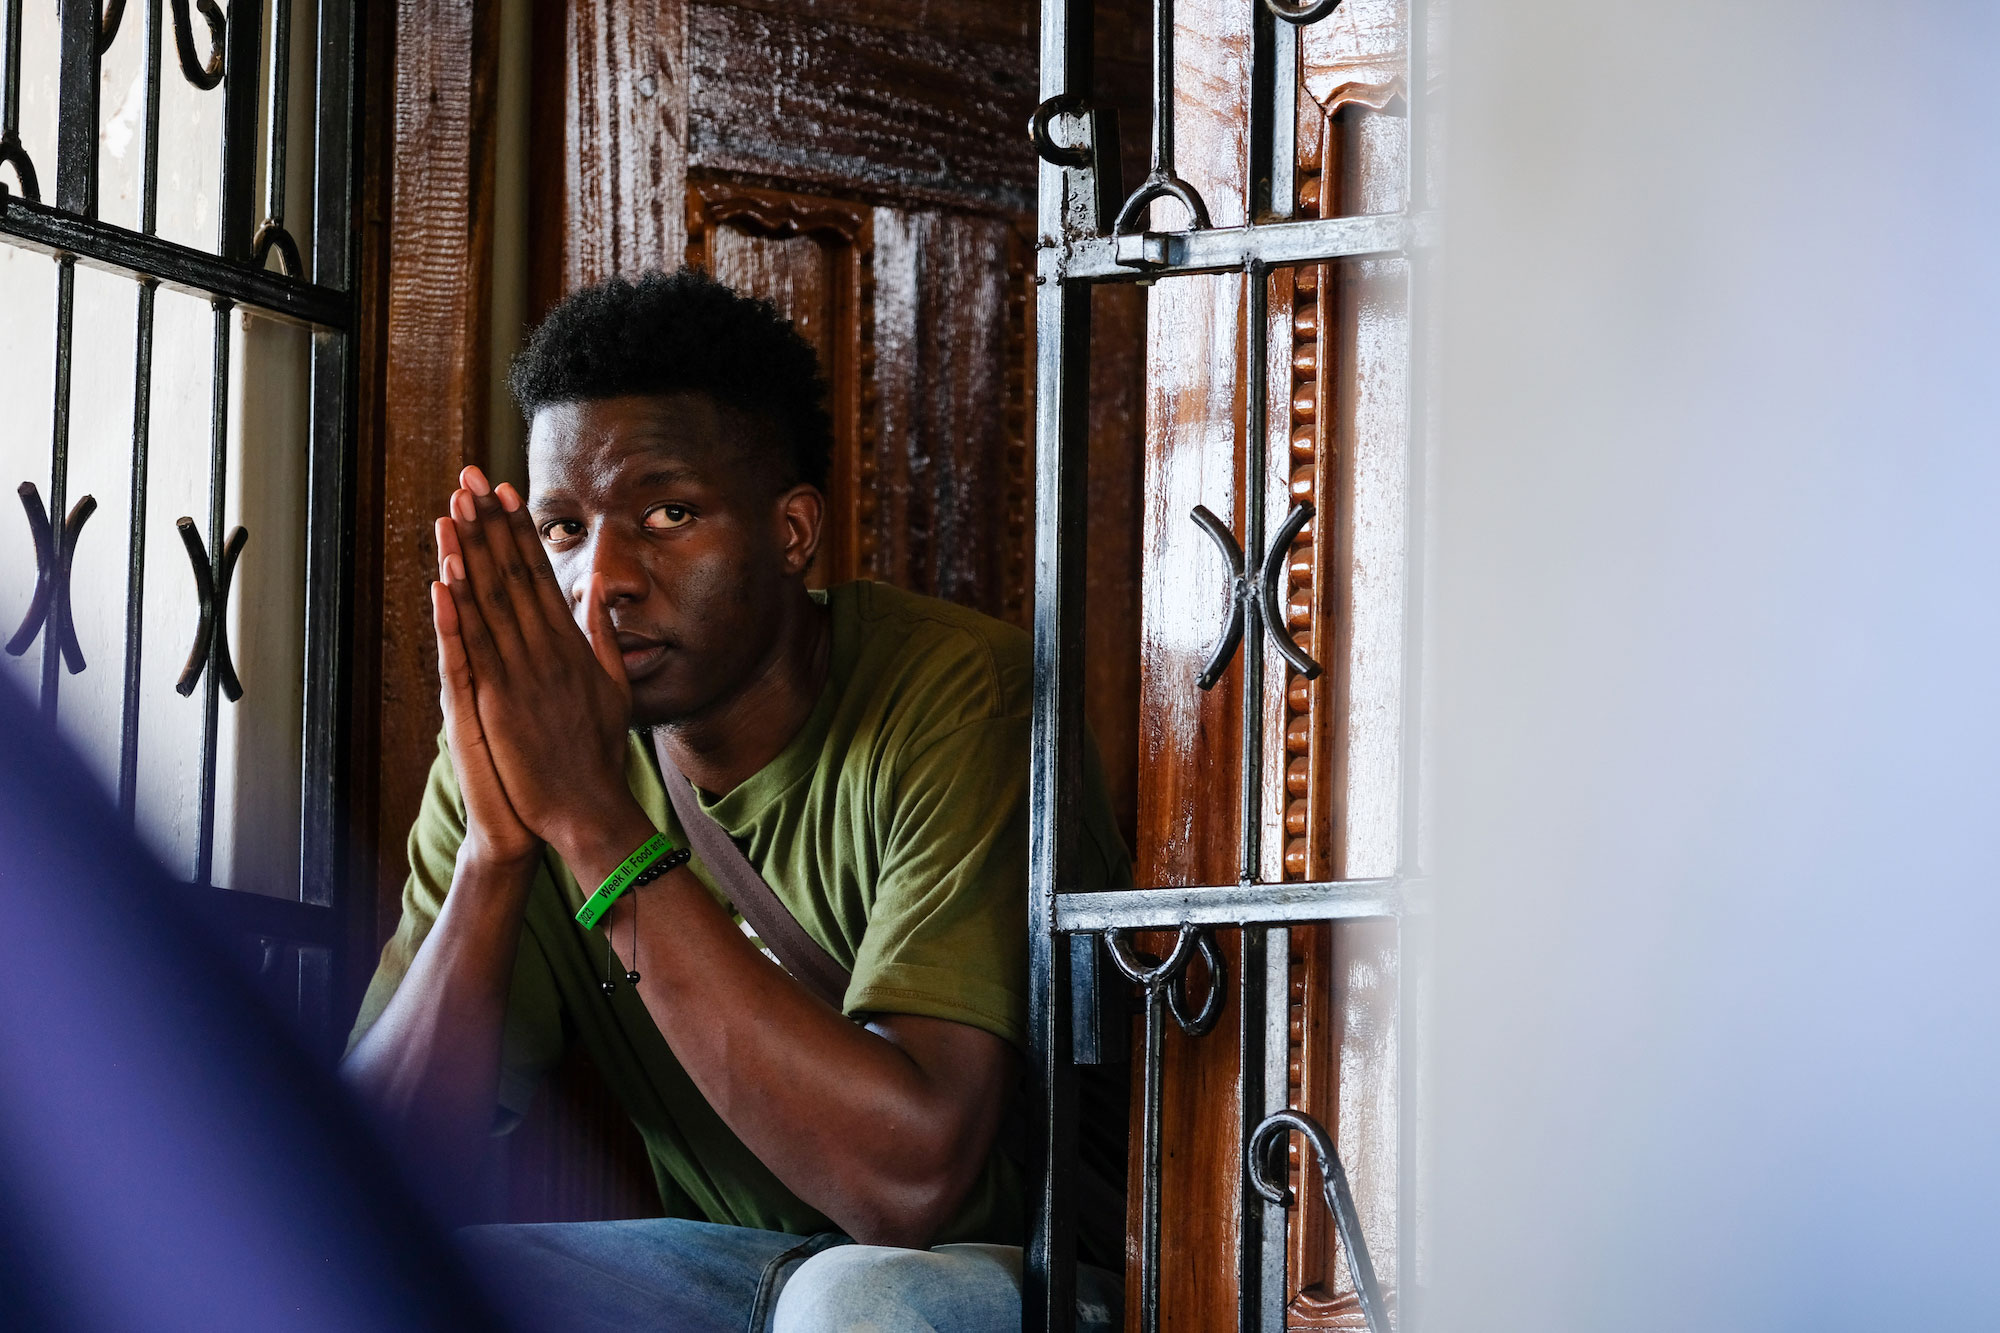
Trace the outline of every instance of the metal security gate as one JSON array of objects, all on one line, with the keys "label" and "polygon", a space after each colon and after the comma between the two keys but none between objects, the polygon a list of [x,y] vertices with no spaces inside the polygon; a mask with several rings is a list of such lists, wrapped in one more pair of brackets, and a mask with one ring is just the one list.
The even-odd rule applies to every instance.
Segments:
[{"label": "metal security gate", "polygon": [[[355,403],[354,217],[358,7],[349,0],[319,0],[295,31],[292,0],[180,0],[113,0],[57,0],[53,25],[40,13],[24,28],[23,0],[6,0],[0,172],[0,242],[54,258],[52,435],[46,471],[17,487],[34,546],[33,598],[5,650],[20,659],[40,642],[39,702],[46,718],[63,718],[65,675],[122,672],[114,783],[127,820],[137,818],[141,682],[169,679],[188,709],[199,709],[199,757],[192,788],[173,805],[176,830],[193,820],[190,893],[204,898],[253,943],[268,986],[290,1005],[310,1039],[326,1041],[333,1015],[334,955],[342,943],[341,833],[337,816]],[[227,514],[232,313],[254,312],[308,328],[303,461],[304,504],[301,710],[298,716],[298,878],[292,883],[215,886],[218,735],[221,714],[260,683],[238,673],[228,633],[230,594],[251,535]],[[88,528],[98,498],[71,495],[73,471],[86,458],[71,445],[78,368],[94,372],[123,349],[77,343],[78,265],[131,282],[131,421],[122,644],[79,642],[72,574],[79,548],[122,536]],[[154,487],[156,314],[163,291],[189,294],[209,304],[207,512],[178,518],[179,550],[147,551],[148,498]],[[162,121],[163,80],[179,80],[219,113],[220,168],[195,212],[215,217],[213,249],[160,235],[161,147],[188,127]],[[112,129],[104,124],[105,59],[113,54],[136,72],[127,104],[137,104],[136,226],[113,225],[100,216],[100,171]],[[189,580],[196,610],[191,623],[145,624],[147,580]],[[310,215],[300,233],[286,196],[293,140],[309,134]],[[23,88],[53,91],[53,160],[37,160],[30,143],[47,143],[49,124],[23,126]],[[24,32],[55,60],[24,67]],[[82,440],[93,464],[118,443]],[[310,126],[293,123],[294,104],[311,107]],[[312,79],[295,89],[294,66],[311,68]],[[26,318],[19,308],[0,311],[0,321]],[[244,468],[262,465],[250,441]],[[308,241],[310,273],[295,235]]]},{"label": "metal security gate", "polygon": [[[1253,0],[1248,225],[1216,229],[1198,192],[1175,173],[1173,0],[1154,0],[1151,171],[1134,192],[1120,199],[1115,122],[1091,97],[1093,7],[1088,0],[1043,0],[1040,105],[1030,126],[1040,162],[1038,233],[1035,682],[1031,792],[1031,1025],[1043,1128],[1035,1143],[1038,1186],[1027,1264],[1024,1328],[1059,1333],[1074,1328],[1076,1063],[1095,1061],[1104,958],[1144,996],[1138,1287],[1125,1295],[1147,1333],[1159,1322],[1162,1033],[1170,1018],[1196,1038],[1214,1028],[1224,979],[1211,932],[1222,925],[1243,927],[1240,977],[1242,1224],[1235,1256],[1240,1333],[1281,1333],[1285,1325],[1287,1179],[1281,1165],[1288,1135],[1298,1133],[1315,1156],[1363,1314],[1373,1333],[1393,1326],[1332,1140],[1324,1128],[1286,1105],[1286,984],[1282,967],[1286,923],[1405,917],[1410,877],[1279,883],[1262,879],[1265,640],[1307,679],[1321,670],[1285,632],[1277,585],[1289,546],[1312,511],[1298,504],[1266,543],[1267,277],[1270,269],[1359,256],[1414,255],[1429,215],[1418,211],[1422,180],[1417,123],[1426,78],[1422,5],[1410,6],[1410,187],[1402,213],[1296,220],[1293,206],[1300,27],[1331,17],[1340,0]],[[1206,508],[1194,511],[1235,574],[1226,623],[1207,667],[1186,687],[1208,689],[1238,659],[1243,673],[1239,878],[1236,884],[1076,893],[1079,805],[1091,285],[1230,272],[1247,277],[1242,542]],[[1194,956],[1207,958],[1214,988],[1195,1013],[1181,977]],[[1177,200],[1191,220],[1182,232],[1147,231],[1149,205]],[[1131,941],[1140,929],[1176,932],[1166,959],[1143,957]],[[1405,769],[1403,858],[1412,857],[1415,802]],[[1414,735],[1414,689],[1404,692],[1404,736]],[[1399,1210],[1409,1217],[1410,1175],[1405,1167]]]}]

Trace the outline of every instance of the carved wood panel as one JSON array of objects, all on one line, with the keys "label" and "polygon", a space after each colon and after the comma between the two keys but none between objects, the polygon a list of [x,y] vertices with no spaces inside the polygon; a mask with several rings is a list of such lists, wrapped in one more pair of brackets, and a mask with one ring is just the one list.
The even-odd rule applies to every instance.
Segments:
[{"label": "carved wood panel", "polygon": [[873,210],[832,199],[702,180],[687,188],[687,263],[706,269],[729,286],[771,301],[815,348],[828,383],[835,438],[826,532],[814,577],[818,587],[875,574],[878,537],[873,520],[879,432],[874,367],[875,355]]}]

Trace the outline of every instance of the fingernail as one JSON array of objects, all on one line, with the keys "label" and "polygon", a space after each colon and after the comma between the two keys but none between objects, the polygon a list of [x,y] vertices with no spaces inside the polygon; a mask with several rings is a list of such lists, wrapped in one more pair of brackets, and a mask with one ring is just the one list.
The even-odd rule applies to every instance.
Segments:
[{"label": "fingernail", "polygon": [[476,466],[469,466],[462,471],[461,482],[476,495],[482,497],[491,493],[491,488],[481,470]]},{"label": "fingernail", "polygon": [[517,512],[522,506],[521,498],[511,483],[503,483],[494,490],[504,511],[510,513]]},{"label": "fingernail", "polygon": [[445,570],[447,582],[462,582],[465,578],[464,567],[458,555],[454,553],[447,556],[445,560]]},{"label": "fingernail", "polygon": [[461,489],[455,492],[452,498],[452,511],[461,521],[472,522],[477,518],[473,499],[469,491]]}]

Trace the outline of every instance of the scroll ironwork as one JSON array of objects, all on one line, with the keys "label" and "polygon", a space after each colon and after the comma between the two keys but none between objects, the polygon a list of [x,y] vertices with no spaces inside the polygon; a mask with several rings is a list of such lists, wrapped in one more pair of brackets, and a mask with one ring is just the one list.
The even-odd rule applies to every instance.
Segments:
[{"label": "scroll ironwork", "polygon": [[[1297,502],[1269,544],[1260,566],[1256,593],[1264,627],[1268,629],[1278,651],[1295,670],[1308,679],[1318,678],[1324,669],[1284,631],[1285,620],[1277,588],[1289,549],[1315,511],[1309,503]],[[1230,567],[1231,579],[1229,620],[1197,679],[1197,686],[1204,691],[1213,688],[1232,659],[1245,633],[1246,605],[1252,593],[1244,552],[1226,525],[1206,506],[1196,506],[1190,516],[1210,536]]]},{"label": "scroll ironwork", "polygon": [[1287,1180],[1273,1170],[1283,1156],[1278,1150],[1285,1134],[1295,1131],[1306,1140],[1313,1153],[1327,1205],[1332,1214],[1370,1333],[1392,1333],[1392,1328],[1344,1167],[1330,1135],[1316,1120],[1294,1109],[1276,1111],[1259,1124],[1245,1146],[1245,1168],[1253,1188],[1267,1201],[1289,1209],[1295,1201]]},{"label": "scroll ironwork", "polygon": [[86,664],[74,627],[70,600],[71,572],[74,554],[83,527],[98,505],[93,496],[84,495],[72,507],[58,537],[35,484],[24,481],[17,490],[28,519],[35,549],[37,566],[36,586],[22,623],[4,647],[10,656],[22,657],[45,626],[72,676],[81,672]]},{"label": "scroll ironwork", "polygon": [[203,61],[195,45],[189,0],[171,0],[176,53],[184,77],[199,90],[213,90],[224,78],[226,19],[214,0],[194,0],[194,7],[206,22],[212,49],[207,60]]},{"label": "scroll ironwork", "polygon": [[243,691],[234,667],[228,639],[226,609],[234,569],[249,536],[241,525],[231,531],[224,544],[219,561],[213,571],[202,539],[193,519],[185,516],[177,520],[177,528],[188,555],[196,587],[198,620],[193,645],[175,688],[185,698],[193,693],[207,664],[213,659],[217,686],[232,703],[240,700]]}]

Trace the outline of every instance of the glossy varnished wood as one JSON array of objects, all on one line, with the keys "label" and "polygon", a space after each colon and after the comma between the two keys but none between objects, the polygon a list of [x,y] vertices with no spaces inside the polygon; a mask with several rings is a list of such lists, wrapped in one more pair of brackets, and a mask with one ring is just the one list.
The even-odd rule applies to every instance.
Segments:
[{"label": "glossy varnished wood", "polygon": [[[1143,885],[1226,883],[1238,876],[1242,658],[1211,691],[1198,691],[1194,681],[1228,612],[1230,570],[1188,514],[1200,503],[1241,529],[1244,280],[1240,274],[1163,280],[1149,292],[1147,344],[1147,443],[1143,507],[1137,876]],[[1169,1028],[1165,1060],[1161,1329],[1188,1333],[1233,1327],[1237,1308],[1235,1264],[1240,1217],[1239,1064],[1233,996],[1214,1034],[1195,1040]],[[1177,6],[1176,81],[1181,93],[1175,114],[1179,172],[1201,193],[1216,226],[1237,225],[1245,219],[1250,8],[1221,0]],[[1240,962],[1240,932],[1228,931],[1221,940],[1233,971]],[[1178,204],[1154,207],[1154,226],[1178,226]],[[1132,1302],[1126,1311],[1127,1328],[1137,1330],[1139,1311]],[[1136,1263],[1128,1263],[1128,1290],[1138,1290]]]},{"label": "glossy varnished wood", "polygon": [[1037,100],[1033,46],[1024,42],[944,41],[918,28],[899,31],[798,15],[698,4],[690,9],[691,76],[687,143],[691,163],[706,169],[787,184],[864,190],[883,197],[1025,214],[1031,208],[1034,173],[1032,154],[1022,151],[1023,127]]},{"label": "glossy varnished wood", "polygon": [[835,435],[826,530],[813,579],[818,587],[876,573],[876,532],[858,508],[872,498],[880,431],[876,404],[873,209],[836,199],[743,186],[726,180],[700,180],[688,184],[688,264],[707,269],[734,288],[773,302],[815,349],[827,382]]},{"label": "glossy varnished wood", "polygon": [[391,147],[381,430],[380,584],[381,594],[379,841],[377,847],[378,922],[393,928],[406,867],[401,836],[416,816],[440,721],[428,589],[437,569],[431,527],[462,466],[485,460],[494,155],[498,14],[491,6],[453,6],[406,0],[395,10],[394,137]]},{"label": "glossy varnished wood", "polygon": [[566,203],[562,252],[565,291],[614,274],[678,266],[686,241],[683,196],[687,165],[688,81],[687,60],[687,6],[683,0],[567,0],[565,156],[561,163],[535,163],[530,176],[544,182],[562,181]]}]

